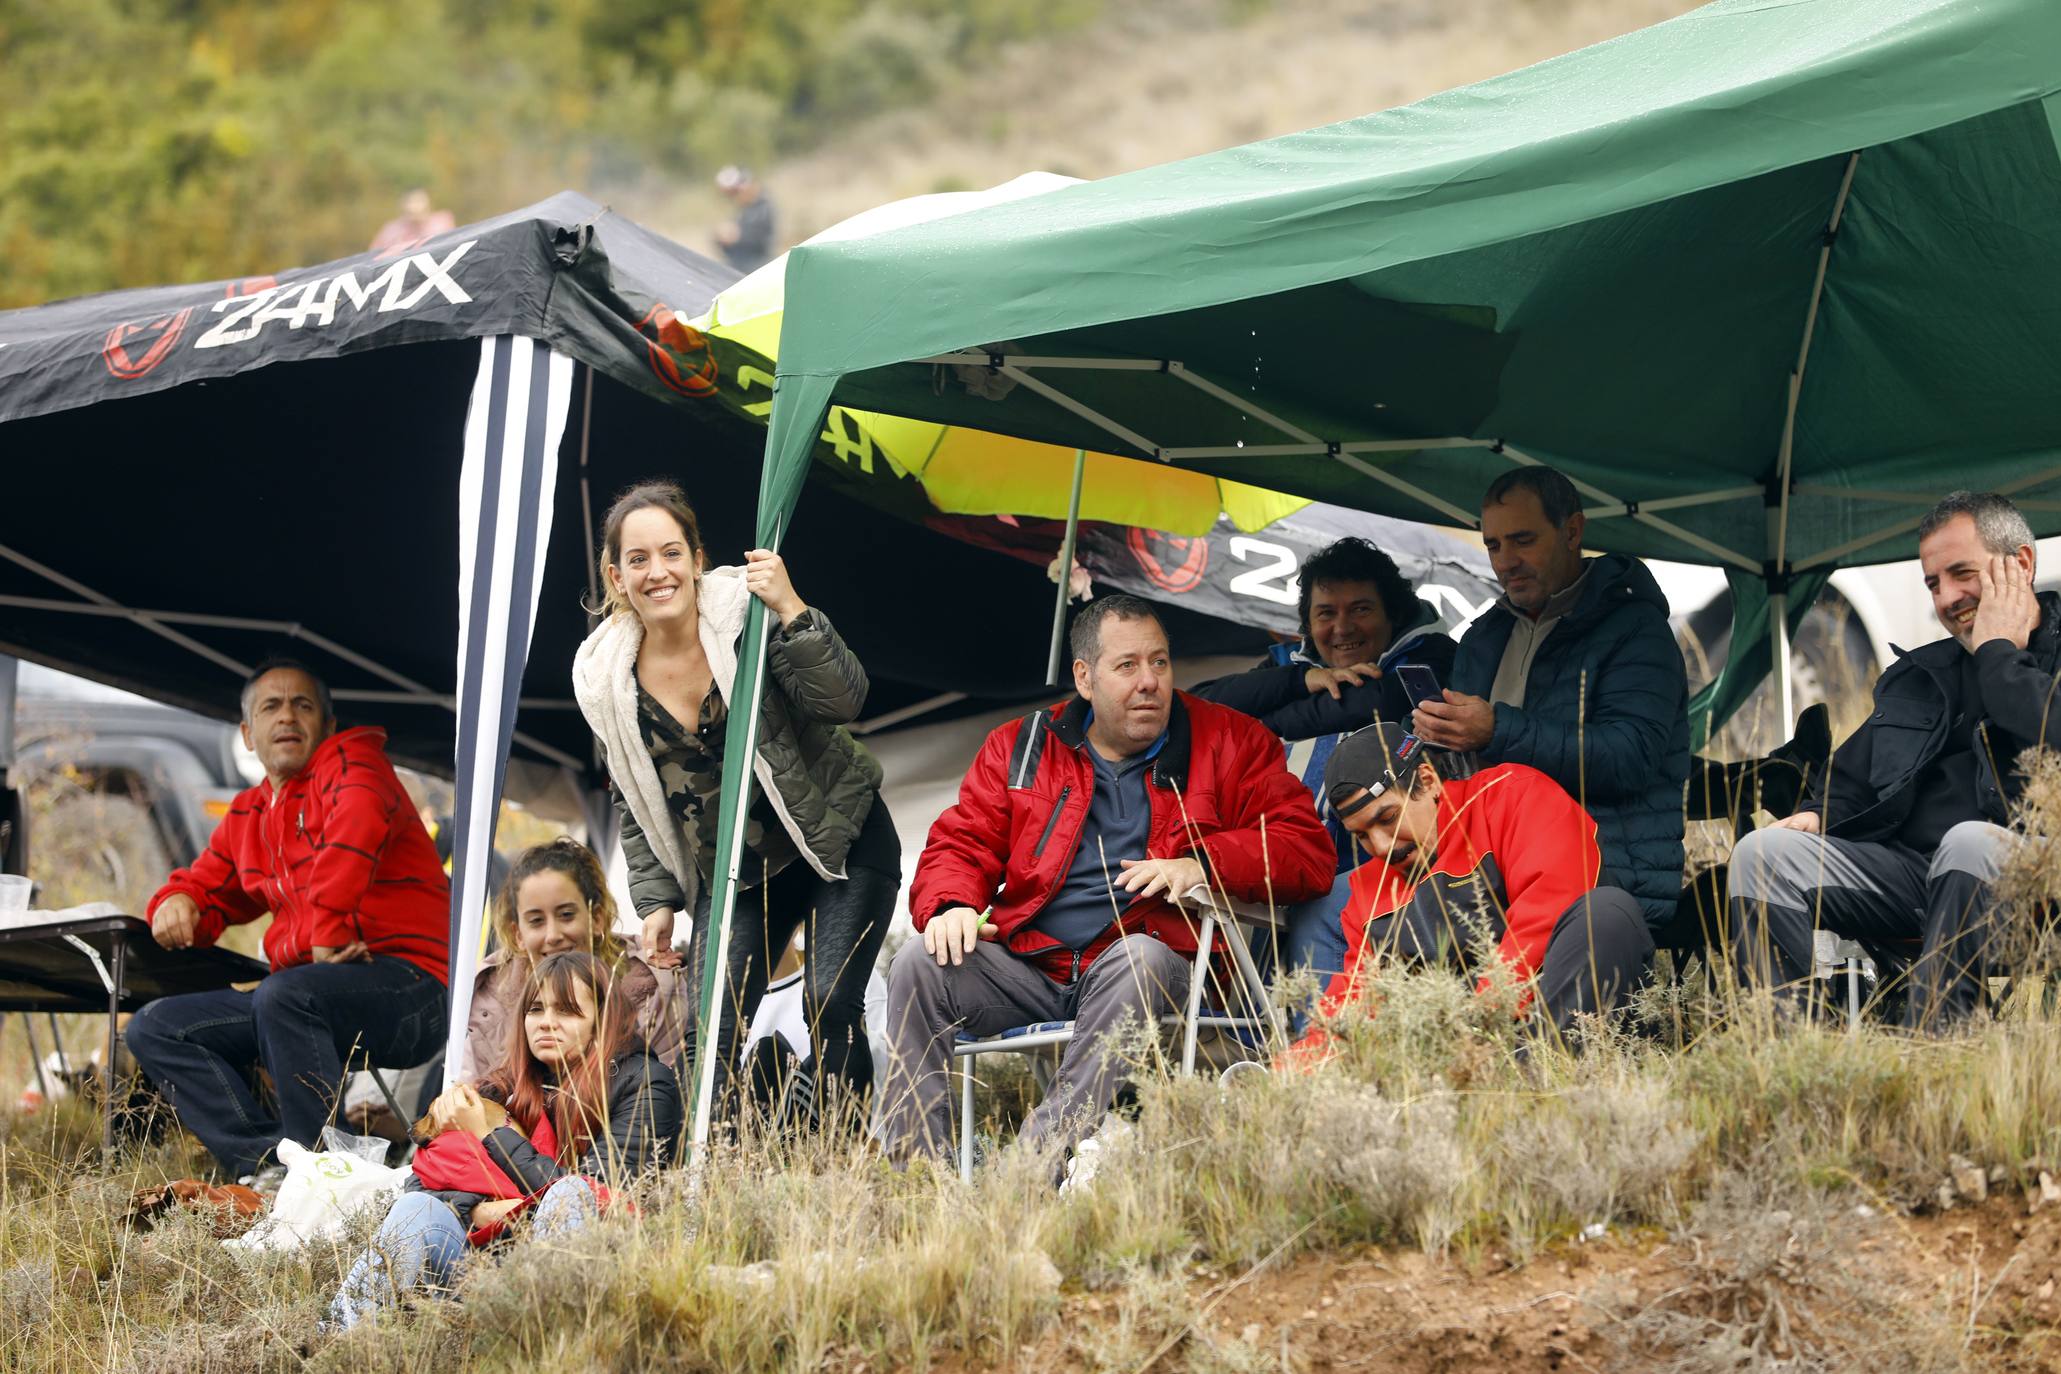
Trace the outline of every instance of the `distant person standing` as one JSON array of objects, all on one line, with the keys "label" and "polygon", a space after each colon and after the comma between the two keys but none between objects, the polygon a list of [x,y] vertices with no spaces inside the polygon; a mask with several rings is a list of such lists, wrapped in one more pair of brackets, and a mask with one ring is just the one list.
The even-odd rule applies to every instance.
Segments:
[{"label": "distant person standing", "polygon": [[720,169],[715,178],[717,189],[736,206],[736,217],[719,225],[715,231],[715,238],[727,262],[739,271],[749,273],[774,257],[774,207],[762,184],[750,170],[734,164]]},{"label": "distant person standing", "polygon": [[406,193],[400,203],[400,214],[383,225],[370,244],[370,251],[381,253],[405,249],[457,227],[455,217],[449,210],[435,210],[427,189],[415,188]]}]

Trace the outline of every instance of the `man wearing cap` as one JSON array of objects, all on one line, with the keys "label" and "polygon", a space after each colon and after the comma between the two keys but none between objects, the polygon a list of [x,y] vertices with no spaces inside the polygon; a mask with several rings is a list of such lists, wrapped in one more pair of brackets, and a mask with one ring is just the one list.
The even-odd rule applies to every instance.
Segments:
[{"label": "man wearing cap", "polygon": [[1686,673],[1670,624],[1668,602],[1649,570],[1636,559],[1614,554],[1584,557],[1585,520],[1576,490],[1563,474],[1536,465],[1507,472],[1488,487],[1482,506],[1482,540],[1505,594],[1462,637],[1445,699],[1418,706],[1412,728],[1429,746],[1474,754],[1483,764],[1523,763],[1548,775],[1578,801],[1596,820],[1606,881],[1630,891],[1656,928],[1671,922],[1681,894],[1684,857],[1683,788],[1689,772]]},{"label": "man wearing cap", "polygon": [[1327,988],[1325,1004],[1334,1009],[1353,998],[1356,977],[1384,953],[1415,964],[1474,969],[1489,949],[1525,984],[1544,1019],[1563,1034],[1579,1014],[1609,1011],[1640,981],[1655,949],[1639,902],[1622,888],[1597,885],[1601,862],[1595,821],[1551,777],[1522,764],[1499,764],[1462,778],[1443,778],[1423,742],[1394,722],[1378,722],[1342,740],[1326,769],[1325,786],[1332,808],[1372,859],[1355,871],[1344,918],[1353,964]]},{"label": "man wearing cap", "polygon": [[1349,874],[1359,864],[1358,846],[1324,804],[1322,780],[1326,763],[1339,740],[1377,718],[1405,719],[1411,704],[1397,668],[1416,664],[1448,680],[1454,660],[1455,642],[1440,630],[1438,612],[1415,591],[1391,557],[1363,538],[1344,537],[1309,556],[1299,573],[1299,614],[1304,638],[1299,645],[1277,644],[1261,666],[1196,686],[1195,695],[1255,716],[1284,741],[1289,769],[1310,788],[1337,849],[1337,874],[1332,891],[1288,910],[1282,956],[1287,969],[1308,968],[1327,978],[1344,969],[1347,950],[1341,923]]},{"label": "man wearing cap", "polygon": [[749,273],[774,257],[775,213],[773,203],[761,183],[751,171],[735,164],[721,168],[716,177],[717,188],[736,208],[736,217],[718,226],[715,232],[717,243],[726,261],[738,271]]}]

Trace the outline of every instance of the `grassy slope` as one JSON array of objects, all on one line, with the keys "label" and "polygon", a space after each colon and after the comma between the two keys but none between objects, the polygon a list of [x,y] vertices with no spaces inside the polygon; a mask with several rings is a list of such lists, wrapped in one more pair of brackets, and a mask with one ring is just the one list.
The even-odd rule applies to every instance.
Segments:
[{"label": "grassy slope", "polygon": [[[1120,15],[1085,31],[1007,49],[994,69],[965,74],[926,108],[871,118],[810,153],[770,167],[766,177],[782,211],[781,234],[795,241],[845,217],[889,200],[940,190],[990,186],[1035,169],[1094,178],[1365,114],[1514,69],[1693,9],[1689,0],[1279,0],[1241,20],[1214,0],[1137,0]],[[693,247],[706,247],[706,226],[727,217],[711,190],[647,186],[616,188],[615,202]]]},{"label": "grassy slope", "polygon": [[[2061,1023],[2013,1019],[1952,1045],[1833,1030],[1774,1034],[1749,1004],[1713,1029],[1708,1005],[1679,1007],[1697,1043],[1603,1038],[1578,1060],[1554,1051],[1512,1056],[1507,1004],[1440,975],[1386,976],[1373,987],[1379,1018],[1346,1017],[1329,1063],[1222,1091],[1209,1079],[1149,1083],[1138,1123],[1080,1197],[1053,1196],[1048,1161],[1003,1152],[968,1190],[949,1171],[894,1173],[863,1147],[733,1148],[647,1192],[640,1217],[612,1219],[565,1243],[531,1242],[466,1277],[460,1303],[429,1303],[342,1340],[311,1342],[310,1329],[363,1227],[343,1245],[240,1265],[186,1218],[146,1235],[115,1224],[128,1189],[195,1166],[176,1144],[137,1151],[106,1172],[91,1162],[86,1115],[6,1123],[0,1166],[0,1368],[165,1370],[318,1369],[840,1369],[1187,1369],[1560,1367],[1724,1369],[1794,1358],[1797,1368],[2040,1368],[2051,1355],[2061,1207],[2025,1217],[2055,1159],[2061,1108]],[[1961,1197],[1990,1193],[1988,1209],[1940,1211],[1942,1185],[1958,1177]]]}]

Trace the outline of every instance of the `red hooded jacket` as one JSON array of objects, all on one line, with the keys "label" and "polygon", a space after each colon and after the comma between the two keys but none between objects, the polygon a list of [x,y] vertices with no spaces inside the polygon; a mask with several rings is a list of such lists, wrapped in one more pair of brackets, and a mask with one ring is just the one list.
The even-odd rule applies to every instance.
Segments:
[{"label": "red hooded jacket", "polygon": [[270,911],[275,917],[262,942],[273,971],[312,962],[311,949],[364,942],[374,954],[402,958],[447,982],[450,905],[449,885],[432,841],[384,752],[385,732],[365,726],[341,732],[319,744],[305,767],[275,792],[267,780],[240,794],[195,863],[174,873],[148,904],[148,916],[172,893],[186,893],[201,907],[196,944],[213,944],[230,924],[248,923]]},{"label": "red hooded jacket", "polygon": [[1346,971],[1334,977],[1323,998],[1324,1010],[1333,1011],[1350,1000],[1372,920],[1393,914],[1419,895],[1443,903],[1454,901],[1452,879],[1480,881],[1490,906],[1501,913],[1505,928],[1498,952],[1519,979],[1528,980],[1538,972],[1558,918],[1596,883],[1600,867],[1595,821],[1556,781],[1525,764],[1491,766],[1470,777],[1445,782],[1437,813],[1438,851],[1429,874],[1411,883],[1405,870],[1374,861],[1363,862],[1353,873],[1342,921],[1348,954]]},{"label": "red hooded jacket", "polygon": [[[1071,982],[1123,934],[1149,933],[1182,953],[1197,949],[1197,924],[1161,897],[1135,902],[1078,955],[1032,924],[1070,871],[1091,804],[1095,782],[1085,734],[1089,702],[1076,697],[991,731],[962,783],[958,801],[935,821],[911,886],[910,911],[919,933],[938,912],[957,906],[988,909],[1007,947],[1061,983]],[[1240,901],[1285,905],[1324,893],[1333,883],[1337,852],[1305,786],[1287,771],[1280,741],[1258,720],[1178,691],[1170,711],[1167,739],[1146,774],[1150,808],[1148,858],[1198,857],[1212,885]]]}]

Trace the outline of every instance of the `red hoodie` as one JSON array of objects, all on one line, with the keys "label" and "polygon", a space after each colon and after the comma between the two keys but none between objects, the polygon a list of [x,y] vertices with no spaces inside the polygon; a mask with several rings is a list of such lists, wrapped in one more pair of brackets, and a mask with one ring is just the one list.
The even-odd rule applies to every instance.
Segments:
[{"label": "red hoodie", "polygon": [[338,733],[319,745],[304,768],[275,791],[268,780],[240,794],[195,863],[173,873],[146,908],[149,916],[173,893],[187,893],[201,908],[195,943],[214,944],[229,924],[247,923],[270,911],[275,917],[262,942],[273,971],[312,962],[311,949],[364,942],[374,954],[402,958],[447,982],[450,888],[433,843],[384,752],[385,731],[365,726]]},{"label": "red hoodie", "polygon": [[1325,1011],[1334,1011],[1352,997],[1370,922],[1395,913],[1420,893],[1443,904],[1455,901],[1455,879],[1480,885],[1482,896],[1502,917],[1506,929],[1497,951],[1520,981],[1537,974],[1558,918],[1597,882],[1600,864],[1595,821],[1557,782],[1526,765],[1504,763],[1469,777],[1445,782],[1437,813],[1438,851],[1430,873],[1413,884],[1405,871],[1374,861],[1363,862],[1352,875],[1342,923],[1348,952],[1347,969],[1332,980],[1322,1000]]}]

